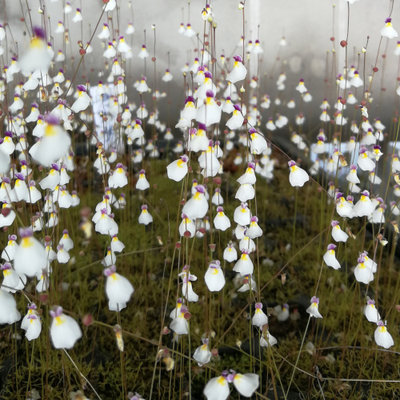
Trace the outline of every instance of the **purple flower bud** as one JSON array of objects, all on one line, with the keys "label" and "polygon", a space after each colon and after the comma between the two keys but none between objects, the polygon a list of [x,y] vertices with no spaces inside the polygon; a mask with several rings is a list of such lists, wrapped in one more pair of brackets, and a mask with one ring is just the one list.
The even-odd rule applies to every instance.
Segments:
[{"label": "purple flower bud", "polygon": [[361,191],[361,195],[368,197],[369,197],[369,191],[365,190],[362,192]]},{"label": "purple flower bud", "polygon": [[359,154],[362,154],[366,152],[367,150],[364,146],[360,148]]},{"label": "purple flower bud", "polygon": [[54,318],[61,316],[63,312],[63,308],[60,306],[55,306],[50,312],[51,317]]},{"label": "purple flower bud", "polygon": [[334,219],[331,223],[331,226],[334,227],[339,225],[339,222],[335,220]]},{"label": "purple flower bud", "polygon": [[343,197],[343,193],[339,192],[336,193],[336,198],[337,200]]},{"label": "purple flower bud", "polygon": [[207,91],[206,92],[206,97],[211,98],[215,97],[214,96],[214,95],[213,91],[209,90]]},{"label": "purple flower bud", "polygon": [[27,228],[19,228],[19,234],[21,238],[26,238],[31,237],[33,236],[33,232],[31,228],[29,227]]},{"label": "purple flower bud", "polygon": [[235,56],[233,57],[236,62],[242,62],[242,58],[239,56]]},{"label": "purple flower bud", "polygon": [[334,250],[337,246],[334,244],[330,244],[327,246],[327,250]]},{"label": "purple flower bud", "polygon": [[195,101],[194,98],[192,96],[188,96],[185,101],[185,105],[186,104],[189,102],[195,103],[193,102]]},{"label": "purple flower bud", "polygon": [[197,185],[196,187],[196,191],[203,194],[205,193],[205,189],[203,185]]},{"label": "purple flower bud", "polygon": [[0,268],[3,272],[5,270],[9,270],[11,269],[11,265],[10,263],[6,263],[0,266],[2,267]]},{"label": "purple flower bud", "polygon": [[116,267],[117,266],[113,265],[108,268],[104,269],[103,274],[108,277],[112,275],[112,274],[116,272]]},{"label": "purple flower bud", "polygon": [[365,260],[365,255],[362,253],[361,253],[357,260],[358,263],[363,263]]},{"label": "purple flower bud", "polygon": [[142,121],[140,119],[136,119],[135,122],[136,124],[141,126],[142,125]]},{"label": "purple flower bud", "polygon": [[370,298],[367,302],[368,305],[375,305],[375,301],[371,299]]},{"label": "purple flower bud", "polygon": [[59,122],[60,124],[59,118],[52,114],[48,114],[45,116],[45,120],[47,124],[52,125],[59,125]]},{"label": "purple flower bud", "polygon": [[212,74],[208,71],[204,73],[205,78],[213,79],[212,78]]},{"label": "purple flower bud", "polygon": [[288,163],[288,166],[291,167],[296,166],[296,162],[295,162],[292,160],[291,159]]},{"label": "purple flower bud", "polygon": [[183,155],[179,158],[184,162],[187,163],[189,159],[187,155]]},{"label": "purple flower bud", "polygon": [[219,206],[217,208],[217,212],[223,212],[224,211],[223,207]]},{"label": "purple flower bud", "polygon": [[391,18],[387,18],[385,21],[385,23],[391,23],[392,19]]},{"label": "purple flower bud", "polygon": [[256,310],[257,309],[261,309],[260,310],[263,308],[263,304],[261,302],[257,302],[255,305]]},{"label": "purple flower bud", "polygon": [[141,210],[147,210],[148,208],[148,206],[146,205],[142,205],[141,208]]},{"label": "purple flower bud", "polygon": [[24,181],[25,179],[24,175],[20,173],[17,173],[15,176],[17,180],[19,180]]},{"label": "purple flower bud", "polygon": [[318,298],[315,296],[314,295],[311,299],[311,303],[314,303],[319,304],[319,298]]},{"label": "purple flower bud", "polygon": [[33,27],[33,32],[36,37],[39,38],[43,40],[45,39],[45,33],[43,29],[40,27],[37,26]]}]

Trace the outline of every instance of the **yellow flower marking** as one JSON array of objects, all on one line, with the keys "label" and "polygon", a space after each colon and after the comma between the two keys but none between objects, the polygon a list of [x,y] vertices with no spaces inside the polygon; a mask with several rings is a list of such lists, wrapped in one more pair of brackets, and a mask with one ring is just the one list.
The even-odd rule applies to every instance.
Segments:
[{"label": "yellow flower marking", "polygon": [[57,132],[56,127],[52,125],[48,125],[50,124],[46,125],[45,130],[45,136],[47,137],[51,136],[55,136]]},{"label": "yellow flower marking", "polygon": [[33,246],[33,242],[30,237],[25,237],[27,238],[23,238],[21,242],[21,246],[24,248],[29,248]]},{"label": "yellow flower marking", "polygon": [[225,383],[226,379],[222,376],[220,376],[217,381],[217,383],[221,385],[225,385]]},{"label": "yellow flower marking", "polygon": [[39,38],[34,38],[31,40],[30,47],[36,49],[40,49],[44,47],[44,42]]}]

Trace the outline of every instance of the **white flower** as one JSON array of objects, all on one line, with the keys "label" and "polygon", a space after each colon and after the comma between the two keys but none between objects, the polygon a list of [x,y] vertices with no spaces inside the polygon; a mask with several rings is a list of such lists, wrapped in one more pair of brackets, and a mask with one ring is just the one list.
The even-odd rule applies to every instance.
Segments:
[{"label": "white flower", "polygon": [[238,392],[245,397],[251,397],[257,389],[259,385],[259,375],[252,373],[248,373],[244,374],[236,373],[233,380],[233,384]]},{"label": "white flower", "polygon": [[311,299],[311,305],[307,308],[306,312],[309,313],[311,317],[319,318],[323,318],[318,309],[319,300],[320,299],[315,296],[314,295]]},{"label": "white flower", "polygon": [[145,170],[141,169],[139,173],[139,178],[136,184],[136,189],[143,191],[148,189],[150,186],[150,185],[145,175]]},{"label": "white flower", "polygon": [[186,155],[182,155],[179,159],[174,161],[167,166],[167,174],[168,178],[177,182],[181,181],[186,175],[188,172],[188,165],[187,167],[188,158]]},{"label": "white flower", "polygon": [[78,113],[86,109],[90,104],[91,100],[88,94],[87,94],[85,86],[81,85],[77,85],[78,92],[78,96],[77,98],[71,107],[71,109],[74,113]]},{"label": "white flower", "polygon": [[381,321],[380,320],[377,324],[378,326],[375,331],[374,334],[374,338],[377,345],[383,347],[387,349],[393,346],[395,344],[391,335],[387,330],[385,324]]},{"label": "white flower", "polygon": [[123,165],[119,162],[116,166],[116,168],[109,177],[108,180],[108,186],[111,188],[117,188],[127,186],[128,182],[125,169]]},{"label": "white flower", "polygon": [[141,213],[139,216],[138,220],[139,224],[147,225],[153,222],[153,218],[149,212],[148,213],[148,209],[147,205],[142,205],[141,208]]},{"label": "white flower", "polygon": [[252,318],[252,325],[262,328],[264,325],[268,324],[268,318],[266,314],[262,311],[263,306],[262,303],[256,303],[255,306],[255,312]]},{"label": "white flower", "polygon": [[229,396],[230,391],[228,382],[225,376],[221,375],[221,376],[213,378],[209,380],[205,387],[203,391],[204,396],[209,400],[226,400]]},{"label": "white flower", "polygon": [[276,343],[277,345],[277,339],[273,336],[270,334],[268,330],[266,330],[266,332],[261,335],[260,338],[260,345],[261,347],[265,347],[274,346]]},{"label": "white flower", "polygon": [[236,263],[233,269],[233,271],[240,273],[242,277],[243,276],[250,274],[251,275],[252,274],[254,270],[254,266],[252,261],[248,254],[248,251],[243,251],[240,258],[239,259]]},{"label": "white flower", "polygon": [[388,37],[386,38],[391,39],[398,36],[398,35],[397,31],[393,28],[391,21],[391,18],[387,18],[385,21],[385,26],[382,28],[380,32],[383,37]]},{"label": "white flower", "polygon": [[341,229],[338,221],[332,221],[331,224],[332,228],[331,235],[332,233],[332,238],[337,242],[346,242],[348,238],[348,234]]},{"label": "white flower", "polygon": [[367,304],[364,308],[364,314],[367,319],[369,322],[378,323],[381,319],[380,315],[375,305],[375,301],[373,300],[369,300],[368,299]]},{"label": "white flower", "polygon": [[240,56],[234,56],[234,65],[232,71],[228,73],[226,79],[233,84],[246,78],[247,70],[246,68],[243,64],[242,59]]},{"label": "white flower", "polygon": [[201,185],[197,185],[195,188],[196,192],[185,204],[182,209],[182,213],[186,215],[191,219],[203,218],[206,214],[208,210],[208,203],[205,196],[205,188]]},{"label": "white flower", "polygon": [[21,242],[15,253],[14,264],[14,268],[17,273],[21,275],[25,275],[31,277],[41,274],[42,270],[46,268],[47,260],[45,249],[41,243],[33,237],[32,229],[27,229],[20,229]]},{"label": "white flower", "polygon": [[229,218],[225,215],[223,208],[224,207],[219,206],[217,209],[217,214],[214,219],[214,223],[215,229],[223,231],[226,231],[231,225]]},{"label": "white flower", "polygon": [[0,324],[12,324],[19,320],[20,320],[21,316],[16,306],[16,302],[12,294],[9,293],[2,289],[0,289]]},{"label": "white flower", "polygon": [[197,347],[193,355],[193,357],[197,362],[200,367],[209,362],[211,358],[211,352],[209,349],[208,343],[208,339],[202,339],[203,343],[201,346]]},{"label": "white flower", "polygon": [[232,242],[229,242],[229,243],[225,249],[223,255],[223,259],[228,262],[232,262],[237,260],[237,252]]},{"label": "white flower", "polygon": [[335,251],[336,245],[332,244],[329,244],[327,248],[327,250],[323,257],[324,262],[330,267],[334,268],[335,269],[339,269],[342,267],[341,266],[337,259],[336,260]]},{"label": "white flower", "polygon": [[354,270],[354,274],[357,281],[365,284],[368,285],[374,278],[373,272],[370,266],[365,263],[365,259],[363,255],[361,255],[358,259],[358,263]]},{"label": "white flower", "polygon": [[309,179],[309,177],[306,171],[299,167],[297,165],[294,161],[289,161],[288,164],[290,168],[289,180],[290,184],[294,187],[302,187]]},{"label": "white flower", "polygon": [[52,163],[56,162],[61,158],[67,156],[71,142],[71,138],[63,128],[59,124],[59,120],[55,117],[51,115],[47,116],[44,130],[44,134],[42,138],[30,148],[29,152],[34,160],[40,164],[46,167],[50,166]]},{"label": "white flower", "polygon": [[50,335],[53,346],[57,349],[70,349],[73,347],[77,340],[81,338],[82,334],[81,330],[77,322],[71,317],[63,313],[63,309],[61,307],[57,307],[54,311],[50,311],[50,314],[53,319],[51,324],[50,331]]},{"label": "white flower", "polygon": [[251,213],[249,208],[248,207],[247,203],[243,203],[235,209],[234,214],[234,221],[238,224],[242,226],[245,226],[250,224],[251,220]]},{"label": "white flower", "polygon": [[45,38],[45,33],[41,28],[35,27],[34,30],[34,36],[31,41],[29,49],[24,53],[19,62],[20,67],[22,72],[27,76],[34,71],[39,70],[46,73],[50,65],[52,57],[48,51],[48,47]]},{"label": "white flower", "polygon": [[300,79],[300,80],[297,86],[296,85],[296,90],[301,94],[305,93],[307,92],[307,88],[306,88],[304,83],[304,79]]},{"label": "white flower", "polygon": [[220,261],[216,260],[210,263],[208,268],[205,274],[204,279],[209,291],[213,292],[217,292],[221,290],[225,285],[225,278],[219,262]]},{"label": "white flower", "polygon": [[134,291],[134,289],[132,285],[127,278],[124,277],[117,273],[115,265],[112,266],[104,270],[104,275],[107,277],[105,289],[109,302],[109,307],[110,311],[120,311],[126,307],[126,304],[130,299]]}]

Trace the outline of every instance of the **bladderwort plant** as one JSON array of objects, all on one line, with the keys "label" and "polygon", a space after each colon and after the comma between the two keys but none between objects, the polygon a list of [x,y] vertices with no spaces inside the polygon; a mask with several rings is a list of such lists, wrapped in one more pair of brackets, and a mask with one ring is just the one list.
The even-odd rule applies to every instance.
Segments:
[{"label": "bladderwort plant", "polygon": [[[0,24],[0,133],[1,269],[3,276],[0,288],[0,399],[199,399],[392,398],[398,395],[400,284],[397,244],[399,232],[400,165],[398,148],[400,47],[395,0],[384,1],[361,45],[353,34],[365,24],[356,17],[371,6],[369,0],[326,0],[324,7],[333,22],[318,33],[327,40],[320,51],[326,62],[320,72],[304,61],[300,71],[293,67],[290,31],[275,41],[272,27],[265,22],[271,6],[258,1],[182,3],[177,10],[169,4],[165,22],[156,18],[161,2],[40,0],[36,3],[3,1]],[[285,33],[289,22],[278,18],[277,29]]]}]

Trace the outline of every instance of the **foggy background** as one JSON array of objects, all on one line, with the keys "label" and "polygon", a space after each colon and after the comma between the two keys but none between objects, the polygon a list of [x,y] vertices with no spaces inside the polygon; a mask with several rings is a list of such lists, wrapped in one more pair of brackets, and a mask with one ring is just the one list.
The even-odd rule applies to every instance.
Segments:
[{"label": "foggy background", "polygon": [[[287,73],[286,90],[278,96],[289,99],[298,95],[294,89],[300,78],[304,78],[307,88],[313,96],[312,105],[319,105],[324,97],[328,97],[331,103],[337,98],[335,76],[343,71],[345,50],[338,43],[346,37],[347,21],[347,1],[313,0],[247,0],[245,10],[245,41],[259,39],[264,52],[260,58],[260,95],[267,93],[273,98],[276,94],[276,79],[283,70]],[[183,81],[181,69],[186,62],[192,63],[202,45],[204,23],[201,18],[201,11],[205,5],[204,1],[196,0],[188,1],[172,0],[117,0],[118,10],[103,16],[92,41],[94,52],[86,55],[75,82],[81,83],[88,79],[93,85],[105,77],[98,77],[99,72],[104,71],[106,60],[102,55],[101,40],[97,38],[104,22],[108,22],[114,38],[124,35],[128,22],[133,22],[135,33],[127,38],[127,43],[132,45],[134,57],[126,63],[126,81],[129,91],[129,100],[139,103],[139,96],[131,86],[145,71],[143,61],[136,56],[145,42],[151,56],[146,60],[146,74],[149,86],[167,92],[170,104],[168,114],[177,117],[184,100]],[[51,76],[55,74],[61,66],[65,69],[68,77],[72,75],[80,58],[78,41],[82,40],[85,45],[93,32],[102,10],[103,2],[99,0],[70,0],[73,11],[65,16],[63,12],[65,1],[28,0],[31,11],[31,17],[26,11],[26,3],[13,0],[2,0],[0,23],[8,22],[13,39],[6,44],[11,51],[3,55],[3,64],[9,64],[11,54],[20,54],[29,43],[30,17],[33,25],[45,25],[55,50],[66,49],[67,61],[62,65],[55,63]],[[359,65],[360,75],[366,82],[374,64],[381,36],[380,31],[391,9],[391,1],[361,0],[350,6],[350,16],[348,50],[348,65]],[[378,64],[379,71],[376,75],[372,88],[376,110],[382,118],[393,114],[398,66],[398,57],[393,55],[397,39],[386,39],[382,40]],[[216,24],[216,59],[223,53],[228,57],[243,52],[237,45],[242,34],[242,15],[236,0],[212,0],[211,3]],[[178,33],[180,22],[190,23],[201,39],[186,37]],[[63,34],[53,34],[59,20],[64,21],[69,33],[69,42],[65,47]],[[400,5],[395,2],[392,14],[393,28],[400,30]],[[173,82],[165,83],[160,80],[168,64],[168,52],[170,56],[170,70],[174,77]],[[76,8],[82,8],[83,24],[71,22]],[[154,38],[153,23],[156,28],[156,84],[154,80],[154,65],[150,58],[154,56]],[[369,36],[364,75],[362,66],[364,61],[361,49],[367,42]],[[256,63],[253,55],[250,65],[251,73],[255,72]],[[288,44],[284,48],[278,44],[284,35]],[[21,20],[21,3],[23,7],[25,22]],[[361,100],[361,93],[359,88],[357,98]],[[384,53],[388,54],[386,59],[381,58]]]}]

